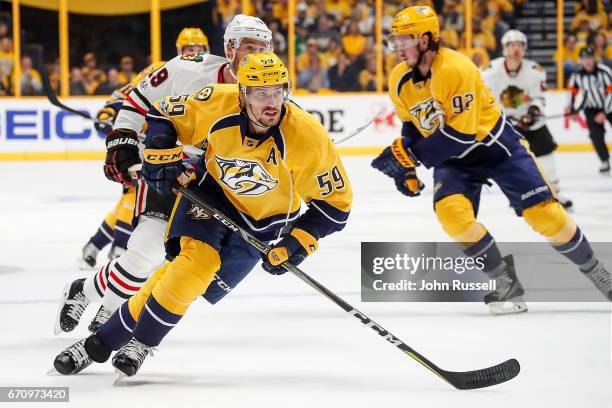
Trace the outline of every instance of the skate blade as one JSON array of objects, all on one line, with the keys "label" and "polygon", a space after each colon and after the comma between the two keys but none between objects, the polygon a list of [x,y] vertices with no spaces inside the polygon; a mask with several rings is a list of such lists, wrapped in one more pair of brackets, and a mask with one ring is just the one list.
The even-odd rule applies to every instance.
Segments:
[{"label": "skate blade", "polygon": [[526,312],[529,310],[526,304],[522,299],[520,300],[516,299],[518,300],[499,302],[493,302],[488,304],[490,313],[493,315],[497,315],[516,314]]},{"label": "skate blade", "polygon": [[59,306],[57,311],[54,329],[54,335],[58,335],[65,332],[61,329],[60,321],[61,311],[66,300],[69,294],[70,286],[71,286],[71,282],[66,284],[64,288],[62,297],[59,303]]},{"label": "skate blade", "polygon": [[53,367],[47,370],[46,375],[52,375],[61,374]]},{"label": "skate blade", "polygon": [[113,384],[113,386],[117,386],[120,385],[123,378],[127,377],[126,374],[125,374],[117,369],[115,369],[115,378]]}]

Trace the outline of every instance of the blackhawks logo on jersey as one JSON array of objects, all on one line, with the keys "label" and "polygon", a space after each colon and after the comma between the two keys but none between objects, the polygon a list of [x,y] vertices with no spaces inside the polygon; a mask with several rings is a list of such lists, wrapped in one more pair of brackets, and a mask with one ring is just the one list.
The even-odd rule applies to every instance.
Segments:
[{"label": "blackhawks logo on jersey", "polygon": [[278,185],[278,181],[270,176],[266,171],[261,164],[255,161],[239,159],[227,159],[217,156],[215,156],[216,162],[221,172],[220,180],[237,195],[262,195],[273,189]]},{"label": "blackhawks logo on jersey", "polygon": [[410,109],[410,113],[416,118],[419,123],[421,129],[428,131],[433,133],[436,129],[444,127],[444,120],[445,116],[443,108],[439,103],[432,98],[429,98]]},{"label": "blackhawks logo on jersey", "polygon": [[524,90],[521,89],[514,85],[510,85],[503,91],[500,96],[500,100],[502,104],[505,108],[514,109],[518,108],[525,103],[529,101],[529,96],[525,94]]}]

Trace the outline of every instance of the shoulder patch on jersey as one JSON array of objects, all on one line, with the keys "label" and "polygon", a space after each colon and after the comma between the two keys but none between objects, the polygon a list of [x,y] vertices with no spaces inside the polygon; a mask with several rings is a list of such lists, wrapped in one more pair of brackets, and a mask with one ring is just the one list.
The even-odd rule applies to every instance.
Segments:
[{"label": "shoulder patch on jersey", "polygon": [[214,86],[207,86],[202,89],[196,94],[194,96],[194,100],[195,100],[203,102],[207,101],[211,97],[214,90]]},{"label": "shoulder patch on jersey", "polygon": [[533,65],[533,69],[537,70],[538,71],[544,71],[544,69],[539,63],[535,62]]}]

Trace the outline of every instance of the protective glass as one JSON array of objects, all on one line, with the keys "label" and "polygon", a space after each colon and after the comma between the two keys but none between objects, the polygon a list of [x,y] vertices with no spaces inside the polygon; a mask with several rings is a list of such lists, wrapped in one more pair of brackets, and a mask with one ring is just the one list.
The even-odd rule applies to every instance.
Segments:
[{"label": "protective glass", "polygon": [[413,35],[407,34],[400,35],[389,35],[387,41],[388,46],[391,51],[396,51],[416,46],[419,42],[419,39],[415,39]]}]

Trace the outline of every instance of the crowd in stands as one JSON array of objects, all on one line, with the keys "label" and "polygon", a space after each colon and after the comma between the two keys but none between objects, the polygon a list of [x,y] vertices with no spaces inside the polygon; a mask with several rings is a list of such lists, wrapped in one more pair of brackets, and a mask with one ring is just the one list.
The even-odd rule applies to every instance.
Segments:
[{"label": "crowd in stands", "polygon": [[594,49],[597,60],[612,68],[612,5],[609,1],[595,0],[583,0],[576,3],[576,14],[571,24],[570,31],[565,33],[563,54],[565,78],[567,78],[576,68],[580,61],[579,56],[580,50],[588,46]]},{"label": "crowd in stands", "polygon": [[[295,28],[295,54],[297,88],[305,92],[334,92],[377,91],[376,43],[375,38],[375,0],[297,0],[296,5]],[[383,36],[389,33],[393,15],[408,5],[430,5],[438,11],[441,37],[444,45],[464,53],[479,67],[485,67],[491,59],[501,56],[501,38],[504,32],[513,26],[526,0],[473,0],[473,14],[471,47],[467,47],[465,13],[465,3],[460,0],[384,0],[383,5]],[[588,45],[594,47],[598,60],[612,66],[612,8],[607,8],[608,0],[581,0],[576,3],[576,13],[569,32],[565,33],[563,56],[566,78],[579,62],[579,50]],[[105,61],[100,65],[94,52],[86,52],[79,64],[71,64],[69,89],[71,95],[107,95],[132,78],[141,67],[136,67],[132,57],[124,56],[118,61]],[[224,28],[234,15],[241,12],[262,17],[273,33],[275,52],[288,63],[288,0],[251,0],[248,10],[242,10],[242,0],[217,0],[220,30]],[[13,50],[10,15],[0,14],[0,95],[9,95],[12,91]],[[25,54],[21,61],[21,77],[18,81],[23,95],[38,95],[42,93],[41,75],[33,66],[32,59]],[[395,55],[383,44],[383,83],[385,88],[390,71],[396,63]],[[55,61],[47,67],[52,88],[59,92],[59,62]]]}]

